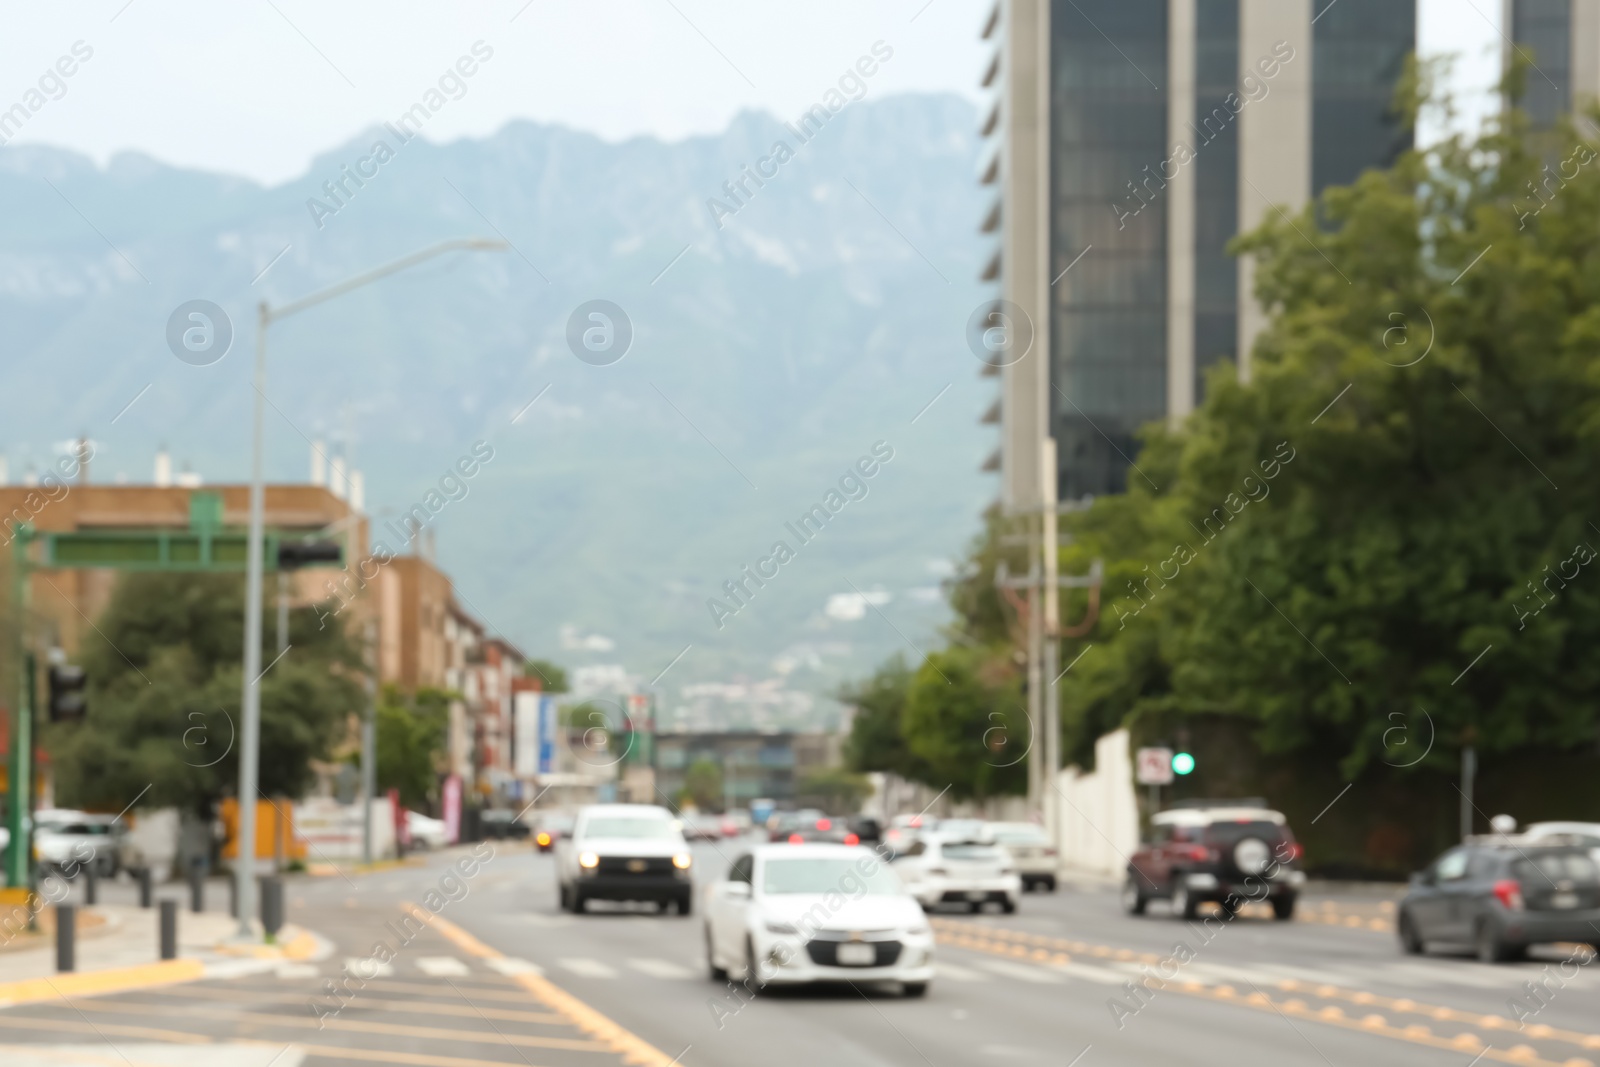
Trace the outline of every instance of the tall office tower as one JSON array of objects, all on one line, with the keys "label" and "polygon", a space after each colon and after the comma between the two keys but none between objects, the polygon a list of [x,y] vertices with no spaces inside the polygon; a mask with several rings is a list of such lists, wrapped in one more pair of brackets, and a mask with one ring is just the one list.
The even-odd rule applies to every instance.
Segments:
[{"label": "tall office tower", "polygon": [[1412,142],[1390,110],[1393,91],[1415,39],[1415,4],[1394,0],[1000,0],[982,32],[997,48],[983,83],[996,91],[985,129],[995,148],[981,178],[1000,194],[982,228],[1000,233],[1000,247],[984,274],[1032,326],[1032,348],[1010,365],[985,368],[1000,377],[1000,449],[984,466],[1002,474],[1001,504],[1008,511],[1033,508],[1041,501],[1040,442],[1047,433],[1057,439],[1057,491],[1063,502],[1125,489],[1140,427],[1154,420],[1180,420],[1201,400],[1205,373],[1217,360],[1233,360],[1247,376],[1250,345],[1266,321],[1253,296],[1253,262],[1225,254],[1228,241],[1278,209],[1297,211],[1329,185],[1348,184],[1366,168],[1389,165]]},{"label": "tall office tower", "polygon": [[1562,113],[1580,112],[1600,96],[1600,0],[1502,0],[1502,18],[1507,45],[1502,51],[1509,62],[1512,47],[1530,66],[1520,104],[1538,127],[1552,127]]}]

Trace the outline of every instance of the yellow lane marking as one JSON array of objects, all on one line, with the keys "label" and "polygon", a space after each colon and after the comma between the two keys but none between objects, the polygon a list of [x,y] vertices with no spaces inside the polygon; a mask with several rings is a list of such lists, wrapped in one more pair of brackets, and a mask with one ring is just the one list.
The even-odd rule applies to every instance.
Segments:
[{"label": "yellow lane marking", "polygon": [[0,1025],[33,1030],[62,1031],[73,1033],[96,1033],[104,1035],[144,1038],[149,1040],[191,1044],[212,1044],[210,1037],[199,1036],[189,1032],[119,1024],[105,1024],[95,1027],[83,1021],[70,1019],[51,1020],[0,1013]]},{"label": "yellow lane marking", "polygon": [[[458,1040],[468,1036],[479,1043],[586,1051],[603,1051],[606,1046],[591,1040],[516,1034],[484,1033],[446,1028],[344,1018],[330,1015],[317,1018],[309,1012],[304,1015],[286,1015],[263,1012],[234,1012],[191,1005],[144,1005],[131,1009],[140,1013],[154,1015],[208,1018],[235,1023],[336,1030],[364,1033],[378,1033],[427,1039]],[[94,1001],[73,1006],[79,1010],[86,1009],[101,1012],[130,1012],[130,1007],[112,1002]]]},{"label": "yellow lane marking", "polygon": [[[456,1003],[445,1003],[404,998],[386,998],[374,996],[368,991],[373,984],[368,982],[368,988],[361,991],[360,1000],[351,1006],[356,1009],[373,1009],[481,1017],[476,1009]],[[304,1003],[309,995],[324,995],[301,992],[268,992],[257,989],[225,987],[195,987],[184,992],[185,997],[197,997],[245,1004],[262,1003]],[[492,1018],[540,1024],[566,1025],[566,1019],[553,1013],[521,1011],[501,1008],[484,1008],[481,1013]],[[483,991],[457,982],[457,988],[471,993],[474,1002],[487,998],[509,1000],[519,1004],[528,1002],[525,990]],[[438,987],[418,984],[414,988],[420,992],[436,994],[442,992]],[[136,1001],[120,1001],[141,1006],[148,1002]]]},{"label": "yellow lane marking", "polygon": [[526,1061],[504,1061],[414,1053],[295,1043],[295,1047],[310,1056],[384,1063],[413,1065],[413,1067],[527,1067]]},{"label": "yellow lane marking", "polygon": [[[1484,1053],[1484,1058],[1536,1067],[1592,1067],[1587,1060],[1546,1061],[1529,1045],[1518,1045],[1509,1050],[1485,1047],[1481,1039],[1471,1032],[1448,1037],[1435,1036],[1426,1025],[1393,1026],[1376,1013],[1353,1019],[1337,1006],[1311,1007],[1298,998],[1277,1002],[1258,990],[1243,998],[1235,987],[1174,979],[1165,981],[1152,974],[1148,981],[1157,988],[1171,987],[1176,991],[1263,1010],[1274,1010],[1306,1019],[1435,1047]],[[937,938],[944,943],[996,955],[1013,955],[1013,944],[1051,942],[1102,957],[1118,952],[1106,946],[1091,946],[1081,942],[951,920],[934,919]],[[1324,999],[1345,999],[1356,1003],[1384,1005],[1397,1012],[1427,1015],[1435,1019],[1476,1024],[1487,1029],[1515,1027],[1509,1020],[1396,998],[1291,980],[1277,982],[1279,990],[1305,992]],[[1575,1043],[1587,1048],[1600,1048],[1600,1037],[1538,1025],[1526,1029],[1527,1036]],[[1127,953],[1139,962],[1158,962],[1161,958],[1153,953]],[[963,935],[969,928],[993,936],[988,938]],[[945,929],[963,932],[947,935]]]},{"label": "yellow lane marking", "polygon": [[80,973],[62,974],[50,977],[0,983],[0,1007],[26,1003],[35,1003],[79,996],[92,996],[137,989],[151,988],[195,980],[204,976],[205,966],[197,960],[172,960],[138,966]]},{"label": "yellow lane marking", "polygon": [[[621,1055],[626,1063],[650,1067],[673,1067],[677,1061],[541,976],[525,972],[512,978],[547,1006],[564,1016],[581,1030]],[[482,959],[503,958],[503,954],[478,940],[456,925],[419,907],[407,904],[402,908],[414,917],[430,925],[464,952]]]},{"label": "yellow lane marking", "polygon": [[[504,1021],[566,1026],[568,1021],[555,1013],[522,1011],[489,1007],[478,1009],[469,1004],[376,998],[357,992],[347,1006],[351,1011],[372,1010],[480,1019],[487,1018]],[[230,1014],[218,1009],[208,1009],[195,1005],[177,1005],[113,1000],[74,1002],[76,1009],[111,1013],[184,1016],[199,1015],[215,1018],[233,1018],[243,1022],[282,1021],[290,1017],[255,1011],[246,1011]],[[271,994],[251,993],[243,997],[225,998],[242,1005],[260,1002],[309,1003],[309,994]],[[337,1019],[329,1015],[323,1025],[332,1027]],[[591,1042],[577,1042],[582,1048],[592,1048]],[[525,1001],[526,995],[518,992],[518,997]]]}]

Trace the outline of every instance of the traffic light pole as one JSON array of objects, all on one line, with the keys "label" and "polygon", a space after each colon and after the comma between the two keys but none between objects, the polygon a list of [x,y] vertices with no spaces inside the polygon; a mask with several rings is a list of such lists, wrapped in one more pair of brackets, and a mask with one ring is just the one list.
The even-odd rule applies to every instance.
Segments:
[{"label": "traffic light pole", "polygon": [[32,539],[32,526],[25,524],[13,528],[12,591],[15,662],[17,666],[17,698],[13,706],[9,734],[8,799],[7,819],[10,843],[7,850],[6,883],[12,889],[29,887],[31,880],[31,826],[33,725],[33,658],[27,647],[26,621],[29,599],[29,570],[28,547]]}]

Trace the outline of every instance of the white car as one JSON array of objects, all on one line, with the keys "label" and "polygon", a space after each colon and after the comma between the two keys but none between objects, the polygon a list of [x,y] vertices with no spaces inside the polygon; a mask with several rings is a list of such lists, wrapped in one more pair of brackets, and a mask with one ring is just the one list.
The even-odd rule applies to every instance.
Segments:
[{"label": "white car", "polygon": [[111,877],[120,871],[126,828],[118,818],[68,809],[45,809],[34,813],[33,846],[38,861],[71,877],[92,863],[97,875]]},{"label": "white car", "polygon": [[985,838],[1005,847],[1014,860],[1025,892],[1039,886],[1047,892],[1054,892],[1057,887],[1058,867],[1058,852],[1041,826],[1026,822],[998,822],[989,824]]},{"label": "white car", "polygon": [[1600,823],[1565,821],[1532,823],[1523,829],[1524,836],[1535,840],[1559,835],[1573,837],[1576,843],[1588,848],[1596,863],[1600,865]]},{"label": "white car", "polygon": [[927,910],[943,903],[964,903],[972,912],[981,911],[985,903],[998,903],[1005,913],[1014,913],[1023,887],[1014,861],[1004,846],[991,842],[946,837],[942,832],[919,837],[908,850],[894,859],[893,866],[905,882],[910,892]]},{"label": "white car", "polygon": [[705,937],[708,968],[712,979],[723,983],[733,974],[749,984],[794,984],[833,981],[899,981],[906,996],[923,996],[933,976],[933,933],[916,899],[909,895],[892,867],[868,848],[827,843],[761,844],[737,856],[724,879],[706,888]]},{"label": "white car", "polygon": [[436,849],[445,847],[447,840],[445,823],[441,820],[432,818],[407,809],[406,816],[408,834],[413,845],[417,847]]},{"label": "white car", "polygon": [[560,904],[563,909],[582,914],[590,900],[654,901],[664,910],[668,904],[675,905],[679,915],[690,915],[693,900],[692,857],[677,818],[666,808],[651,805],[603,804],[584,807],[578,814],[572,834],[556,843]]}]

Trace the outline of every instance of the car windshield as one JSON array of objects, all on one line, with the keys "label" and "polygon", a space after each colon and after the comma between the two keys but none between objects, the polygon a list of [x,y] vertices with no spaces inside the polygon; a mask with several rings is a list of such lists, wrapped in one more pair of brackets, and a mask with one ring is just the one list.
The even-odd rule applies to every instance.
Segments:
[{"label": "car windshield", "polygon": [[583,836],[587,838],[608,838],[666,840],[678,836],[678,831],[669,819],[646,816],[616,816],[591,819],[585,826]]},{"label": "car windshield", "polygon": [[1600,870],[1589,856],[1576,852],[1558,853],[1532,854],[1515,862],[1513,868],[1519,880],[1525,882],[1535,882],[1568,880],[1589,883],[1600,881]]},{"label": "car windshield", "polygon": [[996,827],[993,832],[994,839],[1003,844],[1034,845],[1043,845],[1048,844],[1048,838],[1042,828],[1030,826],[1019,826],[1017,827]]},{"label": "car windshield", "polygon": [[850,895],[862,892],[872,895],[897,895],[903,892],[897,876],[885,865],[865,856],[866,864],[871,867],[871,873],[861,873],[863,859],[841,856],[771,859],[764,864],[762,892],[769,895],[822,894],[833,892]]}]

